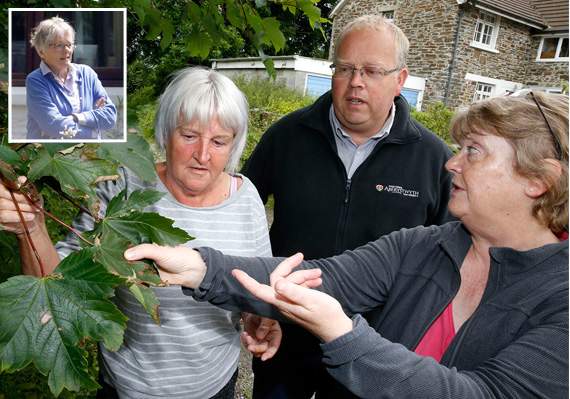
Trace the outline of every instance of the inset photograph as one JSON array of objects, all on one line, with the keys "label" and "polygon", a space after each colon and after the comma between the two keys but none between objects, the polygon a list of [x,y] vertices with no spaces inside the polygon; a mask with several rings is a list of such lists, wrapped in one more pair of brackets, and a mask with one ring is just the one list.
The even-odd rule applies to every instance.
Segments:
[{"label": "inset photograph", "polygon": [[126,8],[80,9],[29,9],[11,8],[9,12],[9,124],[9,142],[122,142],[126,141]]}]

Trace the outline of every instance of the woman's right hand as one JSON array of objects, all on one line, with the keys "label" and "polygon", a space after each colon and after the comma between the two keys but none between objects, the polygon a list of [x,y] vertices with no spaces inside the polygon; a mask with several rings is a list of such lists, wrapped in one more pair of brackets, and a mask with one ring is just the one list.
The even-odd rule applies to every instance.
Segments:
[{"label": "woman's right hand", "polygon": [[[16,207],[13,200],[15,199],[21,212],[29,232],[31,233],[43,225],[44,221],[43,213],[38,208],[42,206],[40,199],[33,207],[21,193],[12,192],[13,198],[9,189],[0,181],[0,229],[14,233],[19,236],[23,236],[25,231]],[[26,177],[20,176],[17,181],[22,186],[26,181]]]}]

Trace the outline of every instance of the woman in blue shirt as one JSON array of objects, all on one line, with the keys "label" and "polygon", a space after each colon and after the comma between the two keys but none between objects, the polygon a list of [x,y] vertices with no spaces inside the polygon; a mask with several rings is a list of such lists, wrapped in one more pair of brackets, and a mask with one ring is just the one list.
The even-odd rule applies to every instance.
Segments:
[{"label": "woman in blue shirt", "polygon": [[28,115],[27,139],[101,139],[101,131],[114,128],[116,123],[116,108],[110,99],[93,69],[86,65],[76,64],[71,62],[75,44],[75,31],[67,22],[57,16],[42,21],[33,29],[30,42],[42,60],[39,67],[26,77],[26,86]]}]

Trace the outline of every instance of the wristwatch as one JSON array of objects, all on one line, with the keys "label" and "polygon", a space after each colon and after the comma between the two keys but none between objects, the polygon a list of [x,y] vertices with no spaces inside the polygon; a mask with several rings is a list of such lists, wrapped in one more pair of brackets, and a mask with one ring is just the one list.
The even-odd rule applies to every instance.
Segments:
[{"label": "wristwatch", "polygon": [[71,114],[71,115],[73,119],[76,123],[79,123],[79,120],[78,116],[74,113]]}]

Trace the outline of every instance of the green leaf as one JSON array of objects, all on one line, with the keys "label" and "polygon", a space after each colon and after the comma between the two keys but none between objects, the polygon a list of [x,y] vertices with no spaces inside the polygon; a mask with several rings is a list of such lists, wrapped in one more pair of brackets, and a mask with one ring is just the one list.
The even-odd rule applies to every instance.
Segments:
[{"label": "green leaf", "polygon": [[246,19],[246,23],[251,26],[256,33],[259,33],[263,31],[263,27],[262,20],[257,11],[247,4],[244,4],[243,8]]},{"label": "green leaf", "polygon": [[275,17],[271,17],[262,19],[263,33],[263,39],[264,43],[272,45],[277,53],[284,47],[286,40],[283,34],[280,30],[280,24]]},{"label": "green leaf", "polygon": [[200,8],[197,4],[192,1],[190,1],[187,6],[187,11],[188,15],[193,22],[197,24],[201,22],[202,18],[202,12]]},{"label": "green leaf", "polygon": [[167,20],[163,20],[162,25],[162,36],[160,44],[160,46],[163,50],[167,48],[171,44],[173,35],[174,29],[171,23]]},{"label": "green leaf", "polygon": [[106,161],[98,159],[91,160],[85,159],[80,159],[71,155],[67,155],[57,152],[51,155],[46,148],[41,148],[38,152],[38,157],[31,162],[28,177],[32,182],[44,176],[53,176],[60,184],[62,191],[71,196],[76,198],[80,198],[87,201],[92,214],[97,215],[99,207],[99,200],[96,194],[95,187],[97,180],[100,176],[107,176],[116,174],[115,166]]},{"label": "green leaf", "polygon": [[209,36],[204,33],[193,31],[188,37],[187,49],[190,55],[202,58],[203,59],[207,58],[213,45],[213,41]]},{"label": "green leaf", "polygon": [[129,286],[129,290],[142,305],[155,322],[155,323],[160,324],[160,320],[158,311],[159,307],[159,302],[156,297],[152,289],[144,286],[140,284],[133,284]]},{"label": "green leaf", "polygon": [[328,21],[325,19],[321,18],[321,11],[318,7],[314,5],[315,2],[311,0],[297,0],[298,5],[301,10],[309,20],[310,26],[313,28],[317,27],[317,23]]},{"label": "green leaf", "polygon": [[52,393],[57,396],[64,388],[77,392],[80,388],[95,389],[99,386],[88,373],[86,353],[84,347],[86,339],[101,342],[110,350],[117,350],[121,345],[126,324],[126,318],[107,297],[117,283],[116,277],[106,272],[102,266],[92,262],[88,251],[81,251],[68,260],[63,260],[57,272],[65,272],[65,279],[58,273],[46,277],[18,276],[11,278],[0,286],[0,371],[18,371],[32,361],[41,373],[48,376],[48,384]]},{"label": "green leaf", "polygon": [[18,153],[10,148],[10,147],[2,145],[0,145],[0,160],[2,160],[9,164],[16,165],[20,163],[20,157]]},{"label": "green leaf", "polygon": [[114,197],[109,203],[106,210],[106,217],[118,217],[126,215],[133,211],[143,211],[146,207],[155,203],[163,197],[165,193],[150,189],[144,190],[136,190],[130,194],[130,195],[126,200],[126,190],[122,191]]},{"label": "green leaf", "polygon": [[172,226],[173,221],[156,213],[143,213],[135,211],[125,216],[117,217],[106,217],[100,221],[95,231],[104,235],[114,233],[121,237],[134,243],[156,243],[160,245],[169,245],[173,246],[187,242],[192,238],[183,230]]},{"label": "green leaf", "polygon": [[241,9],[236,4],[235,0],[226,0],[225,7],[226,5],[226,16],[231,25],[241,30],[245,29],[245,18]]},{"label": "green leaf", "polygon": [[156,174],[153,156],[147,141],[139,135],[133,134],[129,134],[127,143],[107,143],[101,144],[97,153],[100,158],[114,162],[118,162],[124,165],[139,176],[143,180],[149,182],[155,182],[157,177]]},{"label": "green leaf", "polygon": [[274,67],[274,63],[272,59],[270,58],[265,58],[263,61],[263,63],[267,71],[267,72],[272,79],[275,79],[276,77],[276,72]]},{"label": "green leaf", "polygon": [[93,260],[104,266],[107,271],[122,277],[125,281],[136,282],[142,282],[153,285],[157,285],[161,283],[160,279],[155,268],[151,264],[141,261],[127,261],[124,257],[124,251],[131,246],[130,242],[111,232],[103,236],[98,244],[93,247]]}]

